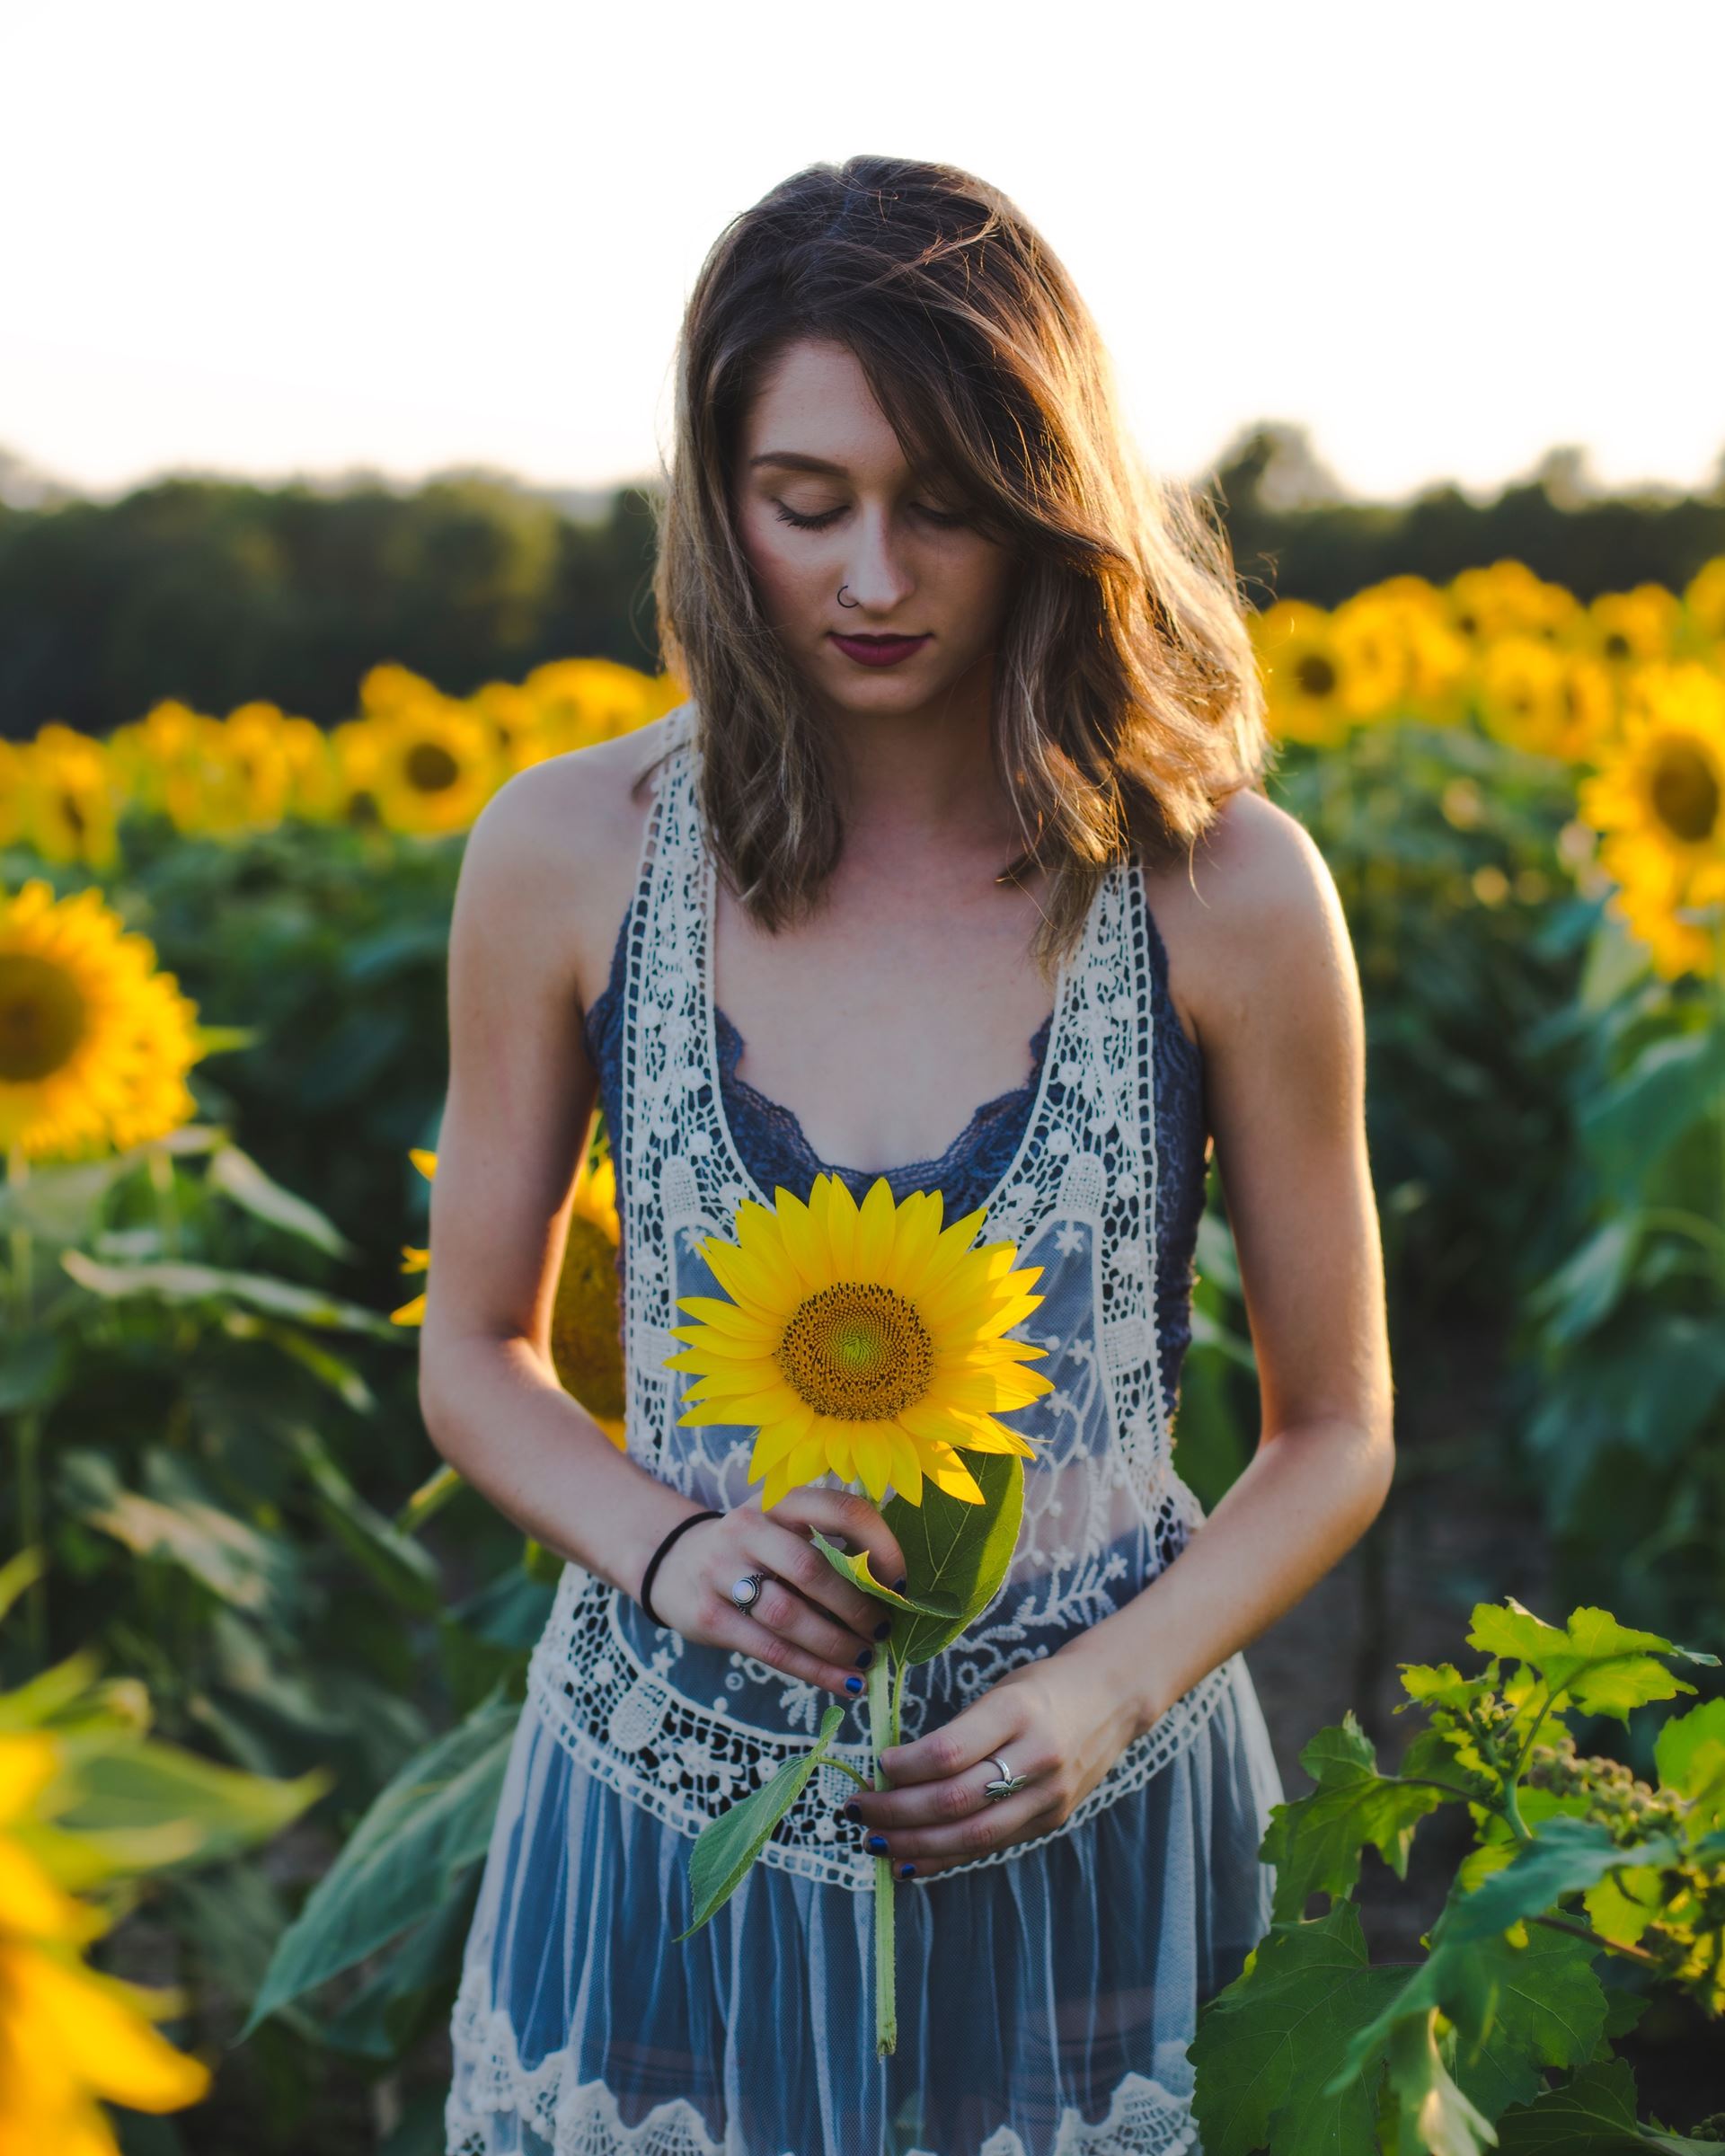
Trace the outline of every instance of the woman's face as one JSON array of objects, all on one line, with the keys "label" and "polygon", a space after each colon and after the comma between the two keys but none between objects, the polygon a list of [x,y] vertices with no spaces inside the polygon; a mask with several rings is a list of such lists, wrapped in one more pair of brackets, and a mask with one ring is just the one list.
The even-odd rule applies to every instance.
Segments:
[{"label": "woman's face", "polygon": [[[763,610],[791,660],[827,709],[908,717],[952,710],[951,692],[962,683],[960,701],[987,712],[994,649],[1010,602],[1014,564],[1011,553],[962,520],[962,506],[933,477],[913,473],[854,355],[828,340],[803,340],[786,348],[767,373],[742,425],[732,508]],[[838,638],[874,638],[882,655],[903,648],[895,664],[869,665]],[[887,639],[917,640],[900,648]]]}]

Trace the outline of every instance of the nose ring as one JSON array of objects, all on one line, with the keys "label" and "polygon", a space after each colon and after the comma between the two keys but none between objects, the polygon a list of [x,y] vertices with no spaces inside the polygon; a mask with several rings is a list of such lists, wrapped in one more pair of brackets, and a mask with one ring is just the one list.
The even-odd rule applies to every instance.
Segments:
[{"label": "nose ring", "polygon": [[837,600],[839,605],[853,607],[858,606],[861,603],[854,600],[848,602],[845,601],[844,593],[849,588],[846,583],[838,588]]}]

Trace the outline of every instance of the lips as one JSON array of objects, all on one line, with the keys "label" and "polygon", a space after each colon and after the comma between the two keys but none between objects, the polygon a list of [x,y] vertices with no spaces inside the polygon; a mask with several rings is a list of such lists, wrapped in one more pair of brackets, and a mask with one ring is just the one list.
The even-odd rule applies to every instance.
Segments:
[{"label": "lips", "polygon": [[833,641],[839,649],[857,663],[876,667],[896,665],[921,649],[930,639],[925,635],[915,637],[880,636],[843,636],[831,632]]}]

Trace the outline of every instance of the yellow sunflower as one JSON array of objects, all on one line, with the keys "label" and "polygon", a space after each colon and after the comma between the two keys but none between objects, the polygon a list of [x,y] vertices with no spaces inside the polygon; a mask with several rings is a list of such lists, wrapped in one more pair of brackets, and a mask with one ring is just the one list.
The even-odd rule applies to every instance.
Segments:
[{"label": "yellow sunflower", "polygon": [[746,1199],[737,1212],[737,1243],[705,1237],[701,1247],[728,1299],[686,1296],[677,1305],[703,1322],[670,1330],[690,1346],[665,1366],[699,1374],[680,1423],[756,1425],[750,1480],[765,1479],[763,1509],[826,1471],[862,1482],[879,1504],[890,1480],[907,1501],[920,1505],[924,1477],[949,1497],[980,1504],[984,1494],[959,1455],[960,1449],[1036,1457],[1032,1445],[995,1418],[1052,1390],[1051,1380],[1022,1365],[1048,1350],[1003,1336],[1044,1300],[1027,1292],[1043,1268],[1013,1269],[1017,1251],[1009,1241],[969,1247],[986,1214],[981,1207],[942,1229],[942,1194],[916,1192],[896,1204],[886,1179],[877,1178],[860,1206],[839,1177],[818,1176],[806,1204],[779,1186],[774,1208]]},{"label": "yellow sunflower", "polygon": [[118,2145],[100,2099],[152,2113],[172,2111],[201,2099],[211,2078],[205,2064],[175,2050],[151,2027],[146,2017],[174,2007],[173,1994],[147,1993],[86,1967],[81,1949],[108,1928],[104,1915],[66,1892],[13,1829],[31,1827],[39,1800],[58,1770],[58,1747],[47,1735],[0,1732],[0,2150],[54,2152],[54,2156],[117,2156]]},{"label": "yellow sunflower", "polygon": [[92,888],[57,902],[46,879],[31,878],[13,897],[0,894],[0,1151],[18,1147],[27,1158],[80,1157],[109,1146],[123,1147],[156,1138],[190,1120],[197,1109],[183,1074],[205,1050],[195,1004],[180,994],[174,976],[155,969],[154,946],[140,934],[124,931],[120,919]]},{"label": "yellow sunflower", "polygon": [[1697,662],[1643,666],[1632,676],[1620,734],[1596,774],[1584,780],[1578,790],[1579,817],[1601,835],[1599,863],[1620,885],[1620,907],[1667,978],[1692,969],[1703,976],[1713,971],[1718,946],[1703,916],[1725,902],[1725,676]]},{"label": "yellow sunflower", "polygon": [[[576,1178],[565,1250],[554,1294],[550,1328],[552,1359],[560,1384],[594,1417],[618,1450],[625,1447],[624,1379],[616,1256],[621,1238],[614,1165],[606,1148],[597,1153],[588,1145]],[[423,1293],[389,1314],[394,1324],[422,1325],[427,1300]],[[429,1268],[430,1250],[403,1245],[403,1274],[423,1273]],[[410,1157],[428,1180],[435,1180],[438,1156],[432,1150],[413,1148]]]}]

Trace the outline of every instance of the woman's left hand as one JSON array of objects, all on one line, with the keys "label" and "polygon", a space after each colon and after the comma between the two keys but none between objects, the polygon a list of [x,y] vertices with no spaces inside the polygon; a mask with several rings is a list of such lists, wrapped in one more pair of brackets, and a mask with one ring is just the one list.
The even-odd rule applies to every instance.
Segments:
[{"label": "woman's left hand", "polygon": [[[886,1747],[880,1759],[893,1788],[856,1791],[842,1810],[860,1826],[866,1852],[890,1860],[896,1874],[913,1863],[916,1878],[926,1878],[1008,1845],[1048,1834],[1068,1817],[1140,1732],[1137,1712],[1101,1662],[1066,1649],[1013,1670],[953,1719],[908,1744]],[[1026,1787],[993,1801],[984,1796],[985,1785],[1000,1777],[994,1755],[1001,1754],[1013,1775],[1029,1777]],[[869,1845],[870,1835],[885,1837],[885,1850]]]}]

